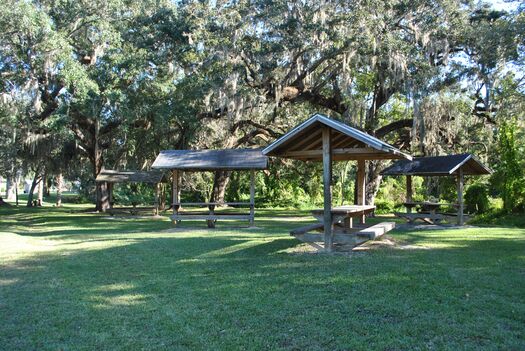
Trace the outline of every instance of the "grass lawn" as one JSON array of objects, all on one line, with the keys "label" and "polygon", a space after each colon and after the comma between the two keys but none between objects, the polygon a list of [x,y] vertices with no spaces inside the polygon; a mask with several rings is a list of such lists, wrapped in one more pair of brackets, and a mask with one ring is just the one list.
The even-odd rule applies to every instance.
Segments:
[{"label": "grass lawn", "polygon": [[244,223],[218,223],[216,230],[208,230],[204,222],[184,223],[174,231],[168,219],[115,219],[77,211],[82,205],[69,205],[64,208],[0,208],[0,349],[5,350],[300,350],[428,350],[525,350],[525,229],[492,227],[455,230],[393,232],[391,236],[404,246],[348,255],[302,254],[290,253],[300,243],[286,234],[290,229],[309,219],[304,212],[276,211],[259,211],[255,229],[240,228]]}]

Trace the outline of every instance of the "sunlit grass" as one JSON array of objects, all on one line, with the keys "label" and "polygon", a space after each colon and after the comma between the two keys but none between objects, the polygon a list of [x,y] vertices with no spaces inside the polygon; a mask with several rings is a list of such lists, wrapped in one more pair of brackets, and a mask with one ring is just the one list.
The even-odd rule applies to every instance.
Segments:
[{"label": "sunlit grass", "polygon": [[219,222],[216,229],[208,229],[204,221],[185,222],[174,228],[167,217],[162,220],[114,218],[80,211],[81,207],[0,209],[0,350],[87,350],[100,349],[123,350],[175,350],[218,349],[226,350],[279,349],[293,350],[404,349],[515,349],[525,349],[525,230],[514,228],[469,228],[457,230],[396,231],[390,236],[399,246],[348,255],[298,254],[298,242],[287,234],[290,229],[313,220],[305,211],[257,211],[256,228],[247,228],[245,222]]}]

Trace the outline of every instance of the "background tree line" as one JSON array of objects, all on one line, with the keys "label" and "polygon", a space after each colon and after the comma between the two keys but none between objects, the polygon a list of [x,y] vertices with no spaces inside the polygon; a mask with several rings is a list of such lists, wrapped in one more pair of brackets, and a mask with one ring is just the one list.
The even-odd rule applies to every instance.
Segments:
[{"label": "background tree line", "polygon": [[[525,6],[510,1],[507,11],[500,11],[483,2],[443,0],[345,1],[183,1],[79,0],[20,1],[6,0],[0,4],[0,146],[0,173],[13,185],[24,175],[33,176],[33,187],[63,182],[63,178],[81,180],[81,190],[99,200],[105,191],[103,183],[95,187],[94,178],[103,169],[147,169],[161,149],[258,147],[266,145],[314,112],[323,112],[416,155],[435,155],[459,152],[472,152],[497,171],[489,183],[483,183],[480,191],[503,199],[505,211],[523,210],[525,203],[524,163],[525,79]],[[320,198],[319,165],[273,159],[269,173],[258,175],[258,197],[270,205],[314,205]],[[186,195],[217,200],[247,195],[244,175],[217,172],[213,174],[187,174],[184,179]],[[386,162],[368,162],[367,177],[367,201],[394,201],[402,186],[397,180],[382,181],[380,174]],[[336,201],[352,201],[354,164],[347,162],[335,166]],[[424,187],[431,194],[446,190],[447,182],[428,179]]]}]

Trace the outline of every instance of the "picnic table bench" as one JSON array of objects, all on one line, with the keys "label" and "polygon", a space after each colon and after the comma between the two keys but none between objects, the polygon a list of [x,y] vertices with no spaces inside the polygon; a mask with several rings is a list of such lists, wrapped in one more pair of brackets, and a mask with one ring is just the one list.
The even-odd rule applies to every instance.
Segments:
[{"label": "picnic table bench", "polygon": [[[209,228],[214,228],[216,221],[220,219],[235,220],[248,220],[251,226],[253,226],[254,218],[254,203],[250,202],[176,202],[173,203],[174,213],[171,217],[172,220],[179,224],[181,220],[206,220],[207,224]],[[221,211],[215,211],[220,206],[249,207],[249,213],[243,212]],[[184,211],[183,207],[197,207],[208,208],[204,211]]]},{"label": "picnic table bench", "polygon": [[[413,223],[417,220],[421,220],[429,224],[436,224],[442,221],[448,215],[438,212],[442,207],[447,207],[454,206],[454,204],[442,203],[425,201],[419,202],[415,202],[412,201],[403,203],[407,210],[406,213],[400,212],[393,213],[398,217],[406,219],[409,223]],[[416,212],[412,212],[412,209],[416,209]]]},{"label": "picnic table bench", "polygon": [[106,210],[111,216],[112,216],[118,213],[128,213],[128,212],[132,215],[137,215],[141,212],[153,212],[153,214],[155,214],[156,208],[155,206],[123,206],[115,207],[111,206],[110,208]]}]

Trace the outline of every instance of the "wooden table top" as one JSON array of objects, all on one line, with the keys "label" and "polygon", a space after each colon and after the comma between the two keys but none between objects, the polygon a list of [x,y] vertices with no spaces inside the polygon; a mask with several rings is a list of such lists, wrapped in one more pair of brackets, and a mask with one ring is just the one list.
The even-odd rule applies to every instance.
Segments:
[{"label": "wooden table top", "polygon": [[[332,214],[344,215],[359,214],[365,212],[370,212],[374,210],[376,206],[370,205],[347,205],[343,206],[333,207],[331,210]],[[324,209],[313,209],[315,210],[311,210],[312,214],[319,214],[324,212]]]}]

